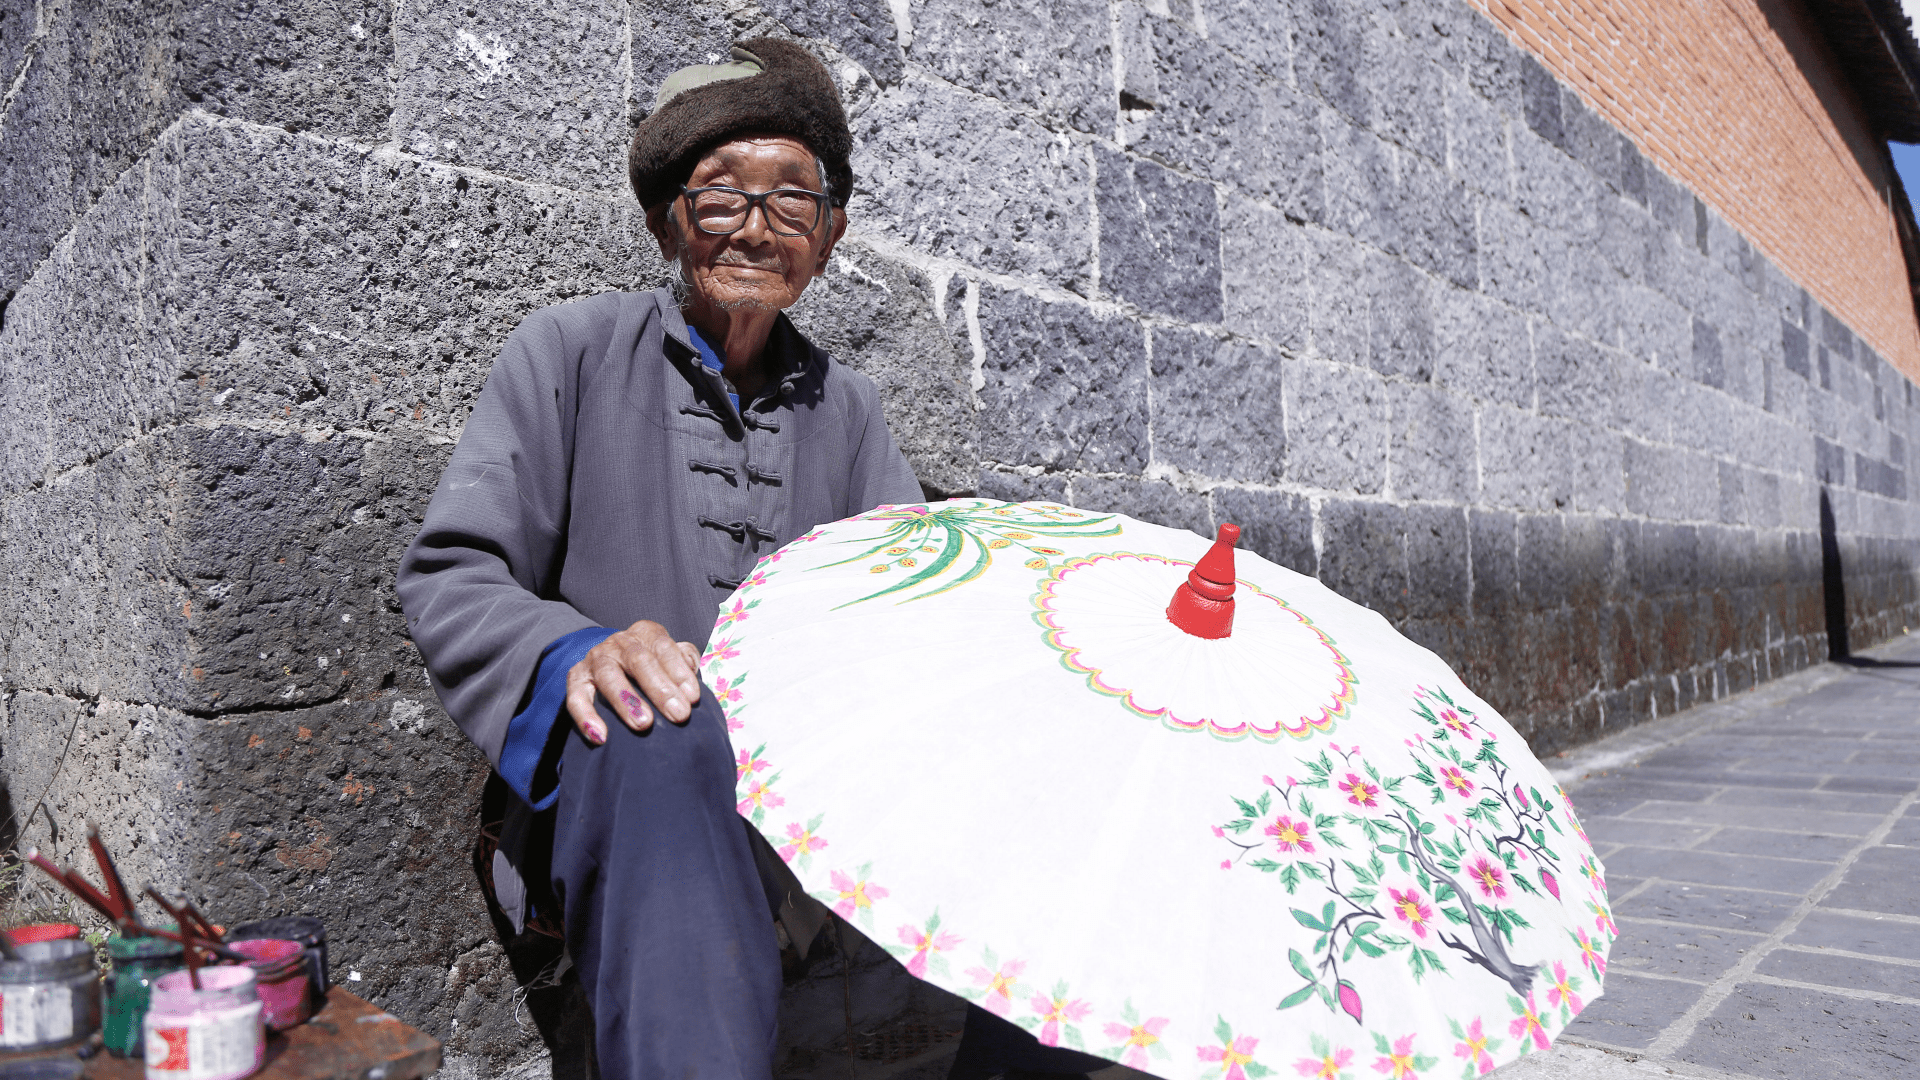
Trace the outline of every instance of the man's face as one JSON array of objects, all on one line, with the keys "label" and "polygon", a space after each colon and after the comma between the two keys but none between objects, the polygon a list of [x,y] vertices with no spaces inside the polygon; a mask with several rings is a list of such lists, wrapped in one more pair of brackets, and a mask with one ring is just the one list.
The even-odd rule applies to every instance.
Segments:
[{"label": "man's face", "polygon": [[[672,221],[667,221],[667,207],[659,207],[648,214],[648,223],[668,260],[679,257],[696,305],[709,305],[724,310],[778,311],[797,301],[809,281],[825,271],[831,250],[846,228],[844,211],[821,212],[818,225],[804,236],[784,236],[773,229],[762,206],[753,207],[739,231],[723,236],[710,235],[694,225],[686,197],[678,197],[672,205]],[[821,180],[812,151],[800,140],[783,136],[754,136],[735,139],[712,150],[697,164],[685,186],[689,189],[726,186],[755,194],[785,187],[819,192]]]}]

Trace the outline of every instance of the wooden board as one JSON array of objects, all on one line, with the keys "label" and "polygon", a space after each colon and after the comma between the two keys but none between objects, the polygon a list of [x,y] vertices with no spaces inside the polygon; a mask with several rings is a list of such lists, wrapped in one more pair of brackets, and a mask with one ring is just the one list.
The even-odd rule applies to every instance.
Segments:
[{"label": "wooden board", "polygon": [[[336,985],[330,990],[325,1007],[308,1023],[269,1037],[264,1067],[254,1075],[254,1080],[416,1080],[437,1070],[442,1063],[441,1046],[436,1040]],[[90,1080],[145,1080],[144,1062],[139,1059],[116,1059],[103,1052],[88,1060],[84,1076]]]}]

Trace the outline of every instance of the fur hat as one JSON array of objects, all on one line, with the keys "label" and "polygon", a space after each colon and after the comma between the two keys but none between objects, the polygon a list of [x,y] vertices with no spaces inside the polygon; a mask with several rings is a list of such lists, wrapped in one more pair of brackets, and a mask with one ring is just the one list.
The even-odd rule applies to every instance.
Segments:
[{"label": "fur hat", "polygon": [[825,162],[833,204],[844,207],[854,182],[850,165],[851,135],[836,87],[823,65],[796,43],[770,38],[756,38],[734,46],[730,63],[689,67],[674,73],[661,85],[653,112],[635,130],[629,150],[629,178],[640,203],[648,209],[671,200],[702,155],[717,145],[739,135],[756,132],[793,136],[803,141]]}]

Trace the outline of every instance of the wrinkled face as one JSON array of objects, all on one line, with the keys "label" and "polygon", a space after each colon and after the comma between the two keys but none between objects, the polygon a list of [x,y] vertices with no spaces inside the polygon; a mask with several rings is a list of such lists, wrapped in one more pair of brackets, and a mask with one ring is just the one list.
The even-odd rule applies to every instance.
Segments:
[{"label": "wrinkled face", "polygon": [[[781,236],[769,223],[763,205],[752,208],[739,230],[727,236],[711,235],[694,226],[686,197],[677,197],[672,204],[649,211],[648,223],[667,259],[679,258],[694,303],[726,310],[779,311],[795,303],[811,279],[825,271],[832,248],[846,228],[844,212],[835,208],[820,213],[818,226],[804,236]],[[757,193],[784,188],[821,191],[821,179],[814,155],[805,143],[786,136],[752,136],[736,139],[713,149],[697,164],[685,186],[690,189],[721,186]]]}]

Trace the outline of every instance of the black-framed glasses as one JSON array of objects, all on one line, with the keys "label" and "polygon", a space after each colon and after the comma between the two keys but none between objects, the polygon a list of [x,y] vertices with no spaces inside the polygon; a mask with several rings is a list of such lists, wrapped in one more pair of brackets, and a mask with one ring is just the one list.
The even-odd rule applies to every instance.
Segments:
[{"label": "black-framed glasses", "polygon": [[759,205],[769,228],[776,234],[784,236],[805,236],[818,227],[823,209],[830,198],[827,194],[803,189],[783,188],[757,193],[721,186],[688,189],[683,186],[681,190],[689,205],[694,224],[704,234],[719,236],[731,235],[743,228],[755,205]]}]

